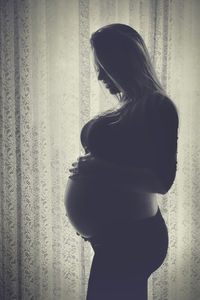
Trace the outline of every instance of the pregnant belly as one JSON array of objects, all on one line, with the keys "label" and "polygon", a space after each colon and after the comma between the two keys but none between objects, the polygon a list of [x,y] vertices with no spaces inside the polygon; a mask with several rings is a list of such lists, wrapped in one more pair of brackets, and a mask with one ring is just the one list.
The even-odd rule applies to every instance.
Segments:
[{"label": "pregnant belly", "polygon": [[112,222],[116,219],[119,219],[123,213],[122,211],[126,206],[122,204],[119,210],[119,199],[124,196],[122,189],[111,183],[106,183],[99,179],[98,180],[91,177],[82,176],[74,179],[69,178],[67,184],[65,194],[65,204],[67,215],[71,223],[80,234],[86,237],[93,236],[98,229],[103,225],[107,223]]},{"label": "pregnant belly", "polygon": [[[73,226],[82,236],[89,237],[93,236],[102,226],[109,225],[115,221],[133,219],[135,213],[135,219],[140,212],[149,206],[152,212],[152,203],[150,195],[140,194],[133,191],[125,186],[120,185],[110,181],[106,182],[99,178],[98,180],[91,177],[80,176],[79,178],[69,178],[67,184],[65,194],[65,205],[68,218]],[[153,211],[151,214],[155,214]]]}]

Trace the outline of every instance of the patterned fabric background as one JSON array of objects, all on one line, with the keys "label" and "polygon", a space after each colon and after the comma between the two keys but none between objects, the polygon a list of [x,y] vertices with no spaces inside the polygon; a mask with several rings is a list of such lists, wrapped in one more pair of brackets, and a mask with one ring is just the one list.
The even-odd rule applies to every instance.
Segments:
[{"label": "patterned fabric background", "polygon": [[89,40],[90,34],[103,25],[116,22],[128,24],[135,28],[144,38],[159,77],[168,94],[178,107],[180,125],[178,144],[178,169],[176,179],[168,195],[158,195],[160,208],[168,227],[170,240],[168,255],[163,265],[149,278],[149,300],[200,300],[200,184],[200,91],[199,87],[200,69],[200,18],[200,1],[196,0],[78,0],[0,0],[0,28],[1,32],[0,47],[0,191],[1,198],[0,217],[1,232],[0,239],[0,299],[39,300],[85,300],[86,291],[93,251],[89,244],[79,237],[65,215],[63,200],[67,180],[71,163],[84,153],[80,141],[80,130],[85,123],[96,114],[116,105],[116,99],[111,97],[99,84],[94,69]]}]

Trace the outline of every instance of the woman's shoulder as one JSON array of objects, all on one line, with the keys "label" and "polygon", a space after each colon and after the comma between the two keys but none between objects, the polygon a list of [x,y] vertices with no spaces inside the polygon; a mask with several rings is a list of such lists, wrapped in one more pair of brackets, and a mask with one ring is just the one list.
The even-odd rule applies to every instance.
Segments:
[{"label": "woman's shoulder", "polygon": [[164,103],[169,102],[167,101],[171,101],[167,95],[163,94],[162,94],[159,92],[156,91],[152,93],[147,96],[144,100],[144,105],[154,108],[152,107],[159,107]]},{"label": "woman's shoulder", "polygon": [[126,118],[132,126],[132,122],[135,125],[144,126],[146,123],[148,116],[152,114],[154,111],[158,110],[161,103],[163,97],[157,93],[153,93],[148,95],[144,98],[142,98],[133,103],[134,104],[130,103],[130,107],[128,107],[128,113],[126,116]]},{"label": "woman's shoulder", "polygon": [[155,95],[151,95],[151,97],[147,99],[146,104],[146,115],[147,121],[148,119],[150,123],[155,123],[156,126],[160,126],[157,124],[164,124],[168,126],[171,124],[170,126],[174,125],[172,126],[178,127],[179,122],[178,111],[176,105],[169,96],[163,94],[157,93],[153,94]]},{"label": "woman's shoulder", "polygon": [[157,113],[157,112],[161,114],[164,113],[173,113],[178,114],[178,110],[175,103],[172,100],[168,95],[162,94],[158,92],[156,92],[152,94],[147,98],[146,97],[145,105],[149,111],[150,114],[150,112],[155,113],[153,112]]}]

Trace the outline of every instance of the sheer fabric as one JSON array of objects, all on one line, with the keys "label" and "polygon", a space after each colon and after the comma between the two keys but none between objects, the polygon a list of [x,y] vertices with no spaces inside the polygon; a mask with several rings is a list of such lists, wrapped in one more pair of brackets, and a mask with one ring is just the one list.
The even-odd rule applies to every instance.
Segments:
[{"label": "sheer fabric", "polygon": [[199,195],[200,191],[200,128],[199,124],[200,112],[200,94],[199,89],[200,67],[199,56],[200,48],[199,39],[200,31],[199,20],[200,4],[198,0],[151,1],[133,0],[89,0],[61,1],[0,0],[0,26],[1,30],[0,47],[0,150],[0,190],[1,198],[0,221],[1,228],[0,243],[0,299],[33,299],[42,300],[51,299],[74,300],[85,299],[87,285],[93,252],[89,244],[78,236],[66,217],[63,201],[65,188],[71,165],[83,151],[80,141],[80,130],[87,121],[98,113],[117,105],[117,100],[99,85],[93,65],[93,59],[89,43],[90,34],[105,24],[117,22],[129,24],[139,32],[144,39],[159,77],[165,89],[178,108],[179,116],[178,162],[176,179],[168,194],[158,197],[160,208],[169,230],[169,251],[164,263],[149,279],[148,286],[149,300],[165,299],[170,300],[195,300],[200,298],[200,241],[199,237],[200,225],[199,213],[200,209]]}]

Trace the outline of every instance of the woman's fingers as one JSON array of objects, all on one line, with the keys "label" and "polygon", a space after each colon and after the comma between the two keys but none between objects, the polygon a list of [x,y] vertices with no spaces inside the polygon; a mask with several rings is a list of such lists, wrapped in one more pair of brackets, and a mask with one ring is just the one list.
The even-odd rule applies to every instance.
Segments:
[{"label": "woman's fingers", "polygon": [[78,168],[70,168],[69,171],[73,173],[77,173],[78,172]]},{"label": "woman's fingers", "polygon": [[81,170],[81,172],[88,172],[88,170],[90,167],[90,161],[95,158],[89,153],[84,156],[80,156],[77,160],[77,161],[72,163],[73,168],[71,168],[68,170],[74,174],[78,174]]},{"label": "woman's fingers", "polygon": [[72,166],[77,166],[78,164],[79,163],[76,162],[72,163]]},{"label": "woman's fingers", "polygon": [[78,163],[79,161],[83,162],[81,161],[86,161],[87,158],[85,157],[79,157],[78,159]]},{"label": "woman's fingers", "polygon": [[78,159],[78,161],[85,161],[89,159],[92,159],[94,157],[90,154],[92,153],[89,153],[83,156],[80,156]]}]

